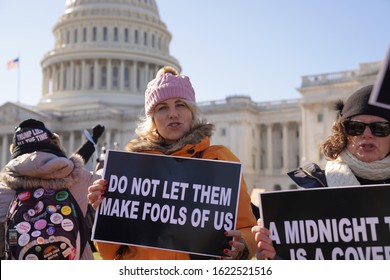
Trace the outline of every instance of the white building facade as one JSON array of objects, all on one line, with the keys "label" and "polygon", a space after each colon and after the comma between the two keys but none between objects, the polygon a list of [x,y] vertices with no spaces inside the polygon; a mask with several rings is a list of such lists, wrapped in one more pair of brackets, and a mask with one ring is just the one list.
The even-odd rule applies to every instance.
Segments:
[{"label": "white building facade", "polygon": [[[61,135],[64,148],[69,155],[86,139],[82,131],[99,123],[107,127],[98,145],[112,149],[122,149],[131,138],[135,137],[134,130],[144,104],[144,93],[147,83],[153,78],[160,67],[168,65],[181,69],[179,61],[169,54],[169,45],[172,37],[160,17],[155,0],[67,0],[65,11],[53,28],[55,47],[44,55],[41,63],[43,76],[42,97],[37,106],[28,106],[18,103],[8,102],[0,106],[0,163],[3,167],[10,158],[9,150],[15,126],[21,121],[28,118],[40,119],[52,130]],[[337,99],[343,99],[360,87],[375,82],[381,62],[360,64],[358,69],[303,77],[299,92],[303,95],[301,99],[266,102],[254,102],[247,96],[231,96],[224,100],[199,103],[201,110],[209,121],[217,126],[211,143],[226,145],[241,161],[249,192],[260,189],[268,190],[293,188],[295,184],[286,176],[286,172],[311,161],[325,164],[318,147],[328,135],[336,114],[331,108]],[[94,158],[88,165],[92,168]]]}]

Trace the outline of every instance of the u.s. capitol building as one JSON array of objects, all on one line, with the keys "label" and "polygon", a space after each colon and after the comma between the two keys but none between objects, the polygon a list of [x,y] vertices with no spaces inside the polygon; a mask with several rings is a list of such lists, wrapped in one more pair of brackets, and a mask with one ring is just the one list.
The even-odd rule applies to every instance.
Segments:
[{"label": "u.s. capitol building", "polygon": [[[179,61],[169,54],[169,46],[172,36],[161,19],[155,0],[67,0],[65,11],[53,28],[55,47],[44,55],[41,62],[43,77],[42,96],[37,106],[29,106],[18,103],[8,102],[0,106],[0,158],[2,167],[9,159],[9,150],[15,126],[23,119],[34,118],[44,121],[49,128],[61,135],[63,144],[69,155],[85,140],[84,129],[99,123],[106,126],[105,133],[99,141],[100,148],[104,145],[110,149],[122,149],[129,139],[135,137],[134,130],[143,107],[145,87],[161,66],[168,65],[181,69]],[[297,90],[302,94],[300,99],[269,102],[254,101],[248,96],[230,96],[223,100],[213,100],[199,103],[201,110],[209,121],[217,126],[211,143],[226,145],[241,161],[249,192],[260,189],[270,190],[294,188],[294,183],[285,175],[287,171],[309,162],[325,163],[319,148],[321,143],[331,132],[331,126],[337,114],[331,108],[337,99],[344,98],[360,87],[375,82],[381,62],[361,63],[356,69],[301,77],[301,86]],[[95,162],[92,158],[89,167]]]}]

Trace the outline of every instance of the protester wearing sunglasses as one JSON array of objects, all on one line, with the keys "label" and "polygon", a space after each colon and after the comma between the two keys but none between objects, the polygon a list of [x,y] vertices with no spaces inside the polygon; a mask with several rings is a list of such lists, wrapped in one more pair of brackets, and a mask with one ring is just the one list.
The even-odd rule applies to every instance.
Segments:
[{"label": "protester wearing sunglasses", "polygon": [[375,136],[381,137],[385,137],[389,135],[390,133],[389,126],[390,128],[390,123],[386,121],[387,122],[378,122],[366,123],[357,121],[347,120],[344,122],[344,126],[348,135],[355,136],[361,135],[365,132],[365,128],[367,125],[370,129],[371,133]]},{"label": "protester wearing sunglasses", "polygon": [[[340,100],[335,104],[335,108],[338,112],[338,116],[332,127],[332,135],[326,139],[322,146],[322,150],[327,160],[324,172],[315,162],[287,173],[295,183],[301,187],[308,188],[381,184],[390,184],[390,110],[379,107],[373,106],[368,103],[373,86],[369,85],[358,90],[354,93],[344,102]],[[257,243],[257,250],[256,255],[257,259],[273,259],[278,258],[269,235],[269,230],[261,225],[261,221],[258,219],[258,225],[251,229]]]}]

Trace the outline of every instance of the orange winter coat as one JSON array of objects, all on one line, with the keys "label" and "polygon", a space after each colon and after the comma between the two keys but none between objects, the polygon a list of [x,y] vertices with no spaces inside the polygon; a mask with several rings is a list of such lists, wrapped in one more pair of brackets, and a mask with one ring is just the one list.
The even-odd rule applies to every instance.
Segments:
[{"label": "orange winter coat", "polygon": [[[139,260],[183,260],[190,259],[190,255],[187,253],[136,246],[127,246],[127,248],[120,244],[116,244],[101,242],[96,242],[95,244],[103,259],[115,259],[117,258],[126,260],[130,259]],[[189,143],[185,144],[179,149],[169,154],[173,156],[193,158],[198,158],[239,162],[239,160],[229,149],[224,146],[210,146],[210,138],[206,135],[198,142],[194,144]],[[251,229],[256,223],[256,219],[252,211],[250,203],[250,199],[244,179],[242,177],[239,199],[236,229],[241,231],[241,235],[244,239],[249,252],[249,259],[253,257],[256,249],[256,243],[251,233]],[[162,151],[151,150],[151,147],[142,145],[142,149],[140,148],[138,140],[136,140],[137,144],[126,147],[132,151],[140,151],[155,154],[167,154]],[[118,257],[118,248],[121,252]],[[188,242],[191,242],[191,237],[189,237]]]}]

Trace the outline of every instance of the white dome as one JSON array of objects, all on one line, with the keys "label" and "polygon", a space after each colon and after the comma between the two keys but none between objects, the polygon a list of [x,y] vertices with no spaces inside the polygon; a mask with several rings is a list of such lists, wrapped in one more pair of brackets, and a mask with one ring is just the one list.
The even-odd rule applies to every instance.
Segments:
[{"label": "white dome", "polygon": [[66,0],[66,9],[65,13],[68,13],[80,10],[94,8],[94,9],[98,8],[105,8],[126,10],[130,10],[135,11],[135,10],[142,11],[146,13],[152,13],[159,18],[158,9],[155,0]]},{"label": "white dome", "polygon": [[43,93],[40,103],[41,108],[64,109],[72,108],[89,103],[101,103],[123,108],[130,105],[141,106],[144,101],[144,93],[147,83],[154,78],[155,74],[162,66],[169,65],[181,70],[179,63],[169,52],[169,47],[172,37],[165,24],[161,21],[155,0],[67,0],[64,13],[52,29],[55,39],[55,48],[45,55],[41,63],[44,76],[43,87]]}]

